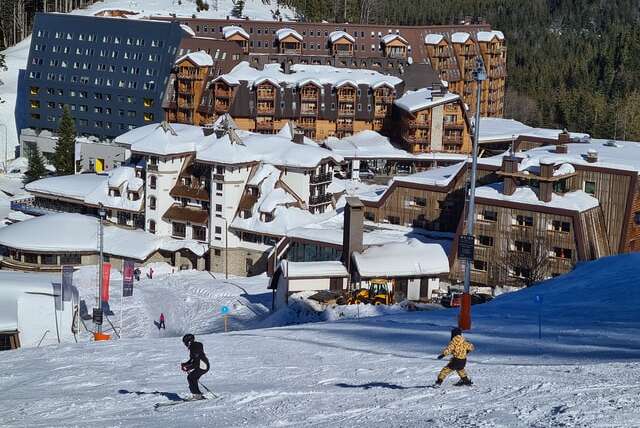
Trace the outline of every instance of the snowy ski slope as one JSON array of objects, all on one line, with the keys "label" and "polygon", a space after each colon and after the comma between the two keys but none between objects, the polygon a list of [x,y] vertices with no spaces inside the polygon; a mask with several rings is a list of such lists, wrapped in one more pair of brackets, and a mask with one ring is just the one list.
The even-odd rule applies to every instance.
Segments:
[{"label": "snowy ski slope", "polygon": [[[447,342],[456,313],[450,310],[393,314],[372,318],[199,336],[212,362],[212,369],[202,381],[224,397],[220,400],[192,403],[153,410],[155,402],[167,402],[188,391],[178,364],[186,359],[186,350],[177,338],[147,338],[0,352],[0,418],[3,426],[116,426],[139,427],[177,426],[194,427],[356,426],[379,427],[490,427],[560,426],[583,427],[640,427],[637,397],[640,390],[640,314],[640,291],[635,280],[640,273],[640,254],[610,258],[579,266],[574,272],[531,289],[501,297],[489,304],[474,307],[474,330],[467,335],[478,350],[470,355],[468,370],[476,385],[470,388],[455,387],[451,378],[441,390],[428,388],[444,362],[434,359]],[[543,295],[543,340],[537,338],[537,310],[535,295]]]}]

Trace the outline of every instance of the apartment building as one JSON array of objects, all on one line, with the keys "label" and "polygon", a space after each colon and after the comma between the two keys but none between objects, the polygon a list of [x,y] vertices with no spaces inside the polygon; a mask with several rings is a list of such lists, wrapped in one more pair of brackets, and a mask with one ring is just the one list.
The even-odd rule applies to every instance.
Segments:
[{"label": "apartment building", "polygon": [[173,67],[178,47],[185,33],[177,23],[143,20],[133,20],[65,14],[40,14],[36,15],[27,67],[20,71],[16,109],[17,129],[31,128],[35,130],[57,130],[63,107],[68,106],[75,121],[78,134],[110,139],[138,126],[159,121],[163,118],[162,102],[169,74]]},{"label": "apartment building", "polygon": [[[427,63],[449,84],[451,92],[459,94],[474,113],[475,109],[476,85],[471,74],[476,65],[476,58],[482,58],[489,78],[483,84],[483,99],[481,110],[483,116],[502,117],[504,106],[504,88],[506,76],[506,47],[503,33],[491,29],[490,25],[483,23],[465,23],[461,25],[427,26],[397,26],[323,23],[281,22],[222,19],[180,18],[179,22],[192,30],[196,37],[226,41],[242,50],[241,60],[259,68],[266,64],[277,63],[286,67],[294,64],[327,65],[342,67],[370,69],[401,77],[406,70],[417,64]],[[154,19],[167,20],[171,18],[155,17]]]}]

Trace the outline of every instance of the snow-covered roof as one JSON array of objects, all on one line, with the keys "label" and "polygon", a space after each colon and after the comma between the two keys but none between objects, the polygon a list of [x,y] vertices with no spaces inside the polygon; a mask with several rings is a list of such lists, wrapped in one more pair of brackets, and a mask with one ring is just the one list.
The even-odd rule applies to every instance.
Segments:
[{"label": "snow-covered roof", "polygon": [[176,60],[176,64],[180,63],[186,59],[189,60],[198,66],[202,67],[213,66],[213,59],[206,51],[202,50],[196,52],[192,52],[185,55]]},{"label": "snow-covered roof", "polygon": [[437,275],[449,273],[449,263],[447,255],[441,245],[422,242],[413,238],[403,243],[391,243],[367,248],[361,253],[353,253],[353,259],[360,276],[365,278],[386,277],[413,277]]},{"label": "snow-covered roof", "polygon": [[284,39],[290,36],[291,36],[301,41],[303,40],[303,39],[302,35],[295,30],[290,28],[283,28],[276,31],[276,36],[278,40],[278,41],[282,41]]},{"label": "snow-covered roof", "polygon": [[60,282],[60,276],[52,274],[0,271],[0,331],[9,331],[18,330],[18,311],[19,301],[28,299],[30,294],[35,294],[54,295],[53,282]]},{"label": "snow-covered roof", "polygon": [[[42,252],[75,252],[94,253],[98,251],[98,222],[96,218],[73,213],[62,213],[41,216],[8,226],[0,229],[0,245],[25,251]],[[141,230],[133,230],[122,228],[112,225],[104,225],[104,252],[111,255],[140,260],[144,260],[159,249],[173,249],[188,248],[198,255],[202,255],[206,250],[206,245],[188,241],[176,240],[151,234]]]},{"label": "snow-covered roof", "polygon": [[[519,168],[526,169],[536,166],[541,162],[552,163],[556,165],[566,164],[609,168],[640,173],[640,143],[627,141],[611,141],[599,139],[591,139],[589,143],[570,143],[565,145],[567,149],[567,154],[556,153],[556,146],[543,146],[523,152],[516,152],[516,156],[522,159]],[[491,157],[478,159],[480,164],[497,166],[501,165],[503,154]],[[597,154],[597,161],[593,162],[587,161],[587,155],[591,152]]]},{"label": "snow-covered roof", "polygon": [[213,134],[205,139],[203,144],[199,145],[197,152],[197,160],[207,162],[230,164],[238,164],[260,162],[282,167],[305,168],[313,168],[324,161],[329,160],[339,163],[343,161],[342,157],[329,150],[321,148],[310,139],[304,137],[303,144],[294,143],[291,139],[291,132],[287,123],[278,134],[271,135],[259,134],[247,131],[235,131],[240,141],[234,141],[227,133],[219,139]]},{"label": "snow-covered roof", "polygon": [[192,37],[196,37],[196,33],[188,26],[184,24],[180,24],[180,27],[181,29]]},{"label": "snow-covered roof", "polygon": [[234,67],[229,73],[220,76],[216,79],[222,79],[229,84],[236,85],[245,80],[250,86],[262,81],[269,80],[279,86],[301,86],[311,81],[320,85],[329,84],[335,85],[339,82],[346,81],[352,82],[356,85],[363,84],[373,86],[385,82],[394,87],[403,81],[398,77],[385,75],[373,70],[341,68],[325,65],[313,65],[297,64],[291,65],[291,73],[283,73],[280,64],[265,64],[262,70],[251,67],[248,62],[244,61]]},{"label": "snow-covered roof", "polygon": [[225,26],[222,31],[225,38],[226,39],[236,34],[240,35],[246,39],[250,39],[250,37],[248,33],[241,27],[237,26]]},{"label": "snow-covered roof", "polygon": [[355,43],[355,40],[353,36],[352,36],[348,33],[344,31],[338,30],[340,31],[334,31],[329,34],[329,38],[331,43],[334,43],[341,38],[345,38],[351,42],[351,43]]},{"label": "snow-covered roof", "polygon": [[481,31],[477,33],[477,40],[480,42],[489,42],[495,38],[499,39],[500,40],[504,40],[504,35],[501,31],[497,31],[495,30],[493,31]]},{"label": "snow-covered roof", "polygon": [[466,43],[469,38],[470,38],[470,34],[466,32],[456,32],[451,35],[451,39],[453,43]]},{"label": "snow-covered roof", "polygon": [[[118,209],[137,212],[142,209],[143,198],[141,197],[137,200],[128,199],[127,191],[140,192],[144,183],[141,178],[135,177],[135,168],[122,166],[114,169],[105,174],[82,174],[44,178],[28,184],[25,190],[33,192],[58,197],[73,199],[89,205],[96,206],[101,203],[108,208]],[[120,196],[109,196],[109,188],[118,188],[121,192]]]},{"label": "snow-covered roof", "polygon": [[503,182],[483,186],[476,188],[476,197],[481,198],[525,204],[541,206],[582,212],[596,207],[600,204],[597,199],[581,190],[560,194],[553,193],[551,202],[544,202],[539,199],[534,190],[529,187],[518,187],[513,195],[507,195],[503,193]]},{"label": "snow-covered roof", "polygon": [[204,137],[204,133],[201,127],[191,125],[174,123],[170,124],[164,122],[151,124],[136,128],[121,135],[115,139],[116,143],[125,144],[130,146],[133,152],[154,154],[167,156],[193,152],[196,150],[196,146]]},{"label": "snow-covered roof", "polygon": [[[513,138],[517,138],[521,136],[526,137],[532,137],[550,139],[556,140],[562,131],[558,129],[536,128],[527,125],[518,121],[512,119],[492,118],[483,117],[480,121],[480,128],[479,143],[485,143],[511,141]],[[589,138],[589,134],[582,133],[570,132],[570,139],[586,140]]]},{"label": "snow-covered roof", "polygon": [[408,44],[408,42],[405,38],[398,34],[388,34],[384,36],[383,36],[381,40],[384,44],[387,44],[397,39],[401,41],[402,43],[407,44]]},{"label": "snow-covered roof", "polygon": [[364,130],[353,135],[339,139],[335,137],[328,137],[323,143],[324,146],[347,159],[396,159],[419,160],[456,160],[461,161],[465,160],[469,156],[463,154],[443,153],[437,152],[413,154],[406,151],[391,144],[389,138],[371,130]]},{"label": "snow-covered roof", "polygon": [[444,38],[445,37],[441,34],[427,34],[424,39],[425,43],[425,44],[434,45],[438,45]]},{"label": "snow-covered roof", "polygon": [[397,176],[393,178],[393,181],[426,185],[432,186],[445,187],[451,183],[465,165],[465,162],[460,162],[449,166],[434,168],[428,170],[405,176]]},{"label": "snow-covered roof", "polygon": [[348,277],[349,274],[342,262],[336,261],[301,262],[293,262],[286,260],[282,260],[279,264],[286,278],[301,278],[344,277]]},{"label": "snow-covered roof", "polygon": [[459,95],[454,94],[449,92],[445,93],[443,97],[434,96],[432,90],[428,88],[424,88],[416,91],[406,91],[401,98],[394,100],[395,105],[404,110],[412,113],[418,111],[438,105],[448,103],[460,99]]}]

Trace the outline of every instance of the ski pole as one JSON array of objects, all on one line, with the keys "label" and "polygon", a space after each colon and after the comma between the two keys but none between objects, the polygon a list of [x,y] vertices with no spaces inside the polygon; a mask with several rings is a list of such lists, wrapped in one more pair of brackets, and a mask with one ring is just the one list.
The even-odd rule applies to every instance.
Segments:
[{"label": "ski pole", "polygon": [[198,381],[199,384],[208,392],[214,396],[214,398],[218,398],[218,395],[216,394],[207,387],[202,382]]}]

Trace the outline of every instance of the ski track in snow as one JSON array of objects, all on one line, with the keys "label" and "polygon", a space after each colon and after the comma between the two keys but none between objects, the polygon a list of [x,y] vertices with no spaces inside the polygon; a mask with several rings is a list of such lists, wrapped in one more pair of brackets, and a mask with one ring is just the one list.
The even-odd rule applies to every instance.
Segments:
[{"label": "ski track in snow", "polygon": [[[0,424],[4,427],[115,426],[138,427],[178,426],[189,427],[454,427],[640,427],[637,398],[640,393],[640,319],[637,308],[640,303],[640,288],[630,287],[628,279],[640,275],[640,253],[580,265],[574,272],[533,288],[501,297],[486,305],[473,306],[473,330],[466,335],[478,350],[470,354],[467,370],[475,385],[471,387],[455,387],[455,374],[439,389],[430,388],[445,362],[434,359],[447,342],[458,311],[392,312],[376,317],[238,331],[225,334],[198,334],[212,363],[211,371],[202,378],[203,383],[223,397],[155,410],[154,404],[188,396],[187,382],[178,365],[188,357],[179,337],[156,337],[148,318],[163,308],[169,329],[175,315],[176,332],[191,323],[204,331],[219,331],[221,318],[208,313],[210,307],[236,300],[264,308],[266,278],[231,279],[249,293],[205,273],[189,271],[169,275],[158,265],[155,278],[136,283],[130,314],[124,316],[130,332],[139,336],[109,342],[69,344],[0,352]],[[537,339],[537,309],[533,297],[538,293],[545,295],[543,339]],[[89,268],[73,277],[87,297],[94,289]],[[268,321],[249,313],[242,327],[257,327]],[[607,299],[625,294],[613,307]],[[115,286],[114,303],[120,300]]]}]

